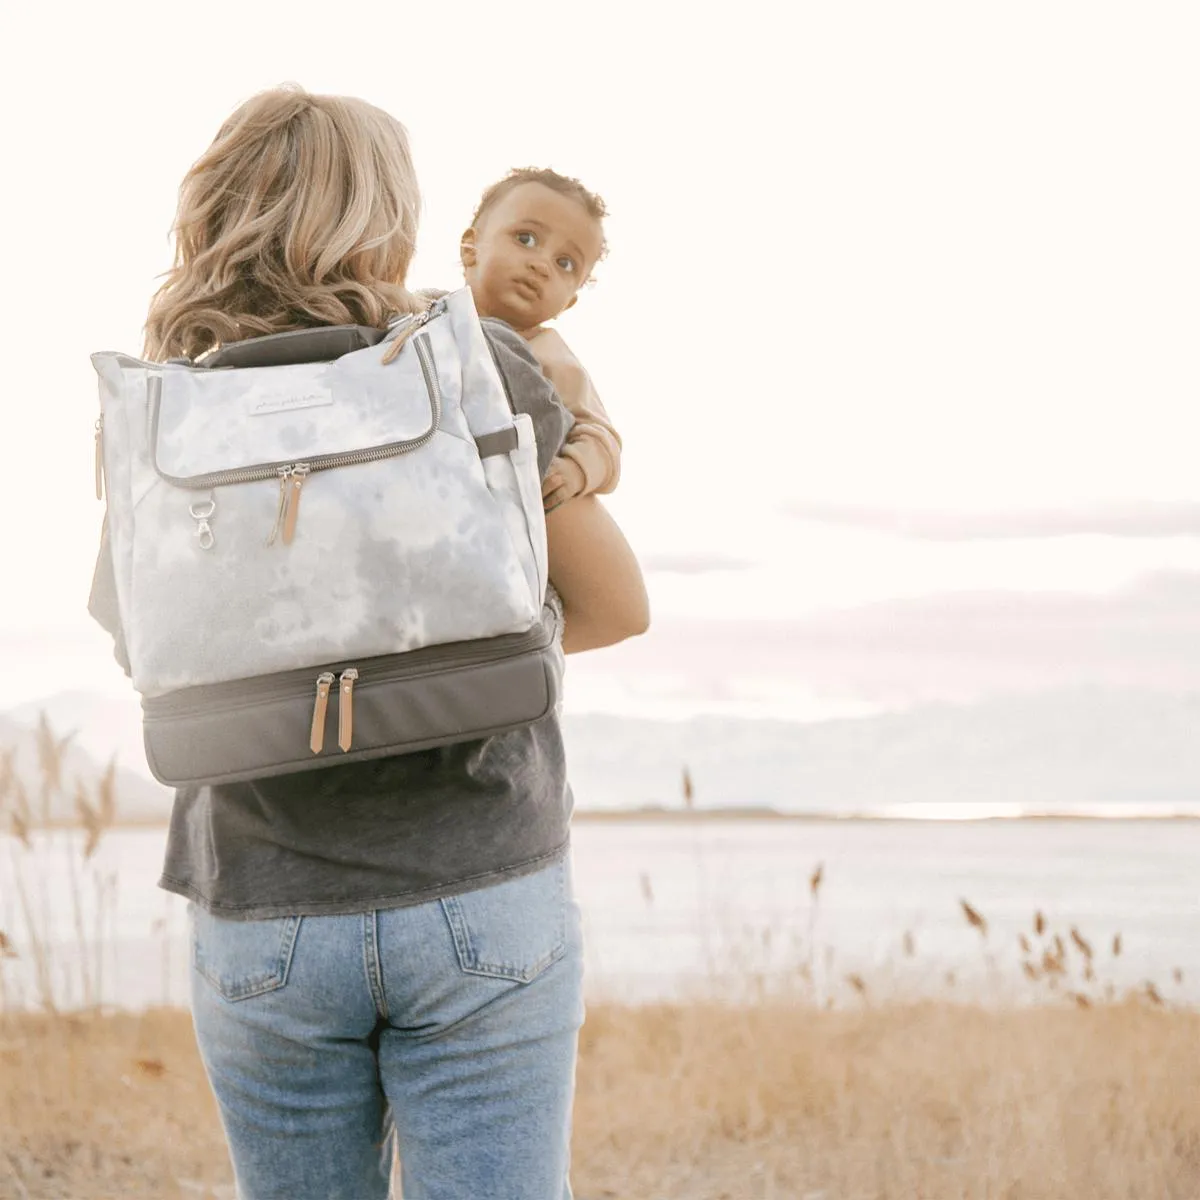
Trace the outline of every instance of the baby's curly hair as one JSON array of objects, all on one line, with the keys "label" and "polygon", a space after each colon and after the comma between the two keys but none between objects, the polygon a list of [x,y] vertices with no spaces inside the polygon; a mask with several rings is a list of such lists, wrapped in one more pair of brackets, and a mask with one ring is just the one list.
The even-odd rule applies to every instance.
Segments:
[{"label": "baby's curly hair", "polygon": [[[483,194],[472,218],[471,225],[477,227],[481,219],[491,207],[515,187],[525,183],[539,183],[581,204],[590,216],[600,224],[608,214],[607,206],[601,197],[588,189],[576,178],[565,176],[549,168],[525,167],[513,169],[502,179],[488,187]],[[608,254],[608,245],[601,228],[602,236],[600,260]]]}]

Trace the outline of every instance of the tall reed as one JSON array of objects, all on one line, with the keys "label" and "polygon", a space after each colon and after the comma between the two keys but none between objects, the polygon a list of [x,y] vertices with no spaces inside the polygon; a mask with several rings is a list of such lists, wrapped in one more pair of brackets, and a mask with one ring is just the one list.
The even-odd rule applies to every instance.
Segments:
[{"label": "tall reed", "polygon": [[[94,859],[105,835],[117,821],[116,764],[112,760],[99,781],[92,784],[68,773],[68,751],[74,735],[58,736],[43,712],[35,733],[37,765],[36,800],[31,800],[27,784],[18,771],[16,746],[0,750],[0,829],[8,825],[7,863],[0,863],[0,1012],[15,1006],[27,1007],[31,997],[25,993],[31,978],[35,1004],[54,1014],[66,1007],[97,1009],[103,996],[105,963],[112,948],[106,930],[116,905],[116,878],[99,867]],[[49,881],[57,875],[53,864],[66,860],[68,884],[65,895],[51,890]],[[68,923],[74,943],[66,954],[55,930]],[[54,818],[70,798],[75,821],[68,824]]]}]

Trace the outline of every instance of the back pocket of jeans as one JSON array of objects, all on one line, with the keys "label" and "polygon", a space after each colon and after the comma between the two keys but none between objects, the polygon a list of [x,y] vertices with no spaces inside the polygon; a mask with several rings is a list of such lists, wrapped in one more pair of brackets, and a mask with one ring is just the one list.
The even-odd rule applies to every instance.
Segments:
[{"label": "back pocket of jeans", "polygon": [[194,904],[191,910],[192,934],[192,956],[194,968],[228,1001],[239,1001],[277,990],[286,983],[301,920],[300,916],[248,921],[232,920],[215,916]]},{"label": "back pocket of jeans", "polygon": [[567,868],[564,860],[551,867],[485,888],[441,900],[450,927],[460,966],[467,973],[524,983],[532,980],[565,953],[567,937]]}]

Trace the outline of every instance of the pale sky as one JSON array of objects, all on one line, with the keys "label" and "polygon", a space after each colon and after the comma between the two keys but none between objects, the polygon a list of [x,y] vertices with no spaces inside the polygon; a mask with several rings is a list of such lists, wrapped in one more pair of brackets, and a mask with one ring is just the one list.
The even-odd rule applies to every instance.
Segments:
[{"label": "pale sky", "polygon": [[[102,508],[92,499],[93,349],[139,350],[147,300],[171,253],[167,239],[179,180],[237,102],[280,81],[359,95],[393,112],[409,129],[425,201],[413,285],[457,285],[457,241],[483,188],[515,165],[547,165],[579,177],[608,201],[610,258],[560,329],[589,368],[627,444],[623,482],[610,507],[645,560],[663,647],[677,642],[681,621],[791,619],[885,600],[968,590],[1113,594],[1160,570],[1200,572],[1200,538],[1103,531],[1042,540],[1036,514],[1200,500],[1196,415],[1200,392],[1200,8],[1190,3],[852,3],[415,5],[346,10],[300,0],[287,4],[107,5],[70,13],[27,6],[9,20],[2,79],[9,180],[0,201],[10,232],[3,317],[9,341],[0,496],[0,643],[11,666],[76,636],[81,664],[98,653],[82,612]],[[896,511],[967,521],[965,538],[897,536]],[[1021,530],[1013,541],[969,533],[978,513]],[[600,659],[580,671],[602,694]]]}]

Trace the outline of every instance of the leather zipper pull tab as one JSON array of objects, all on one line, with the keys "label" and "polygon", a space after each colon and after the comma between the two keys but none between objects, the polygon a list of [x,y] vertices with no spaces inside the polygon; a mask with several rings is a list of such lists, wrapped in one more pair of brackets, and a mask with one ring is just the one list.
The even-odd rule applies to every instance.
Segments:
[{"label": "leather zipper pull tab", "polygon": [[439,306],[441,310],[445,309],[444,299],[431,302],[421,313],[414,315],[389,344],[381,360],[382,364],[390,364],[399,354],[401,350],[413,334],[428,322]]},{"label": "leather zipper pull tab", "polygon": [[298,464],[291,470],[291,477],[287,484],[288,495],[284,508],[282,532],[282,540],[285,545],[290,545],[294,538],[303,485],[309,474],[311,468],[305,464]]},{"label": "leather zipper pull tab", "polygon": [[339,747],[344,753],[351,749],[353,734],[353,692],[354,684],[359,675],[357,669],[349,668],[340,675],[339,722]]},{"label": "leather zipper pull tab", "polygon": [[279,497],[275,521],[266,544],[270,546],[274,545],[283,527],[290,496],[289,482],[293,467],[286,466],[279,469]]},{"label": "leather zipper pull tab", "polygon": [[318,676],[310,738],[310,748],[313,754],[318,754],[322,751],[324,743],[326,717],[329,694],[335,678],[332,672],[324,672]]}]

